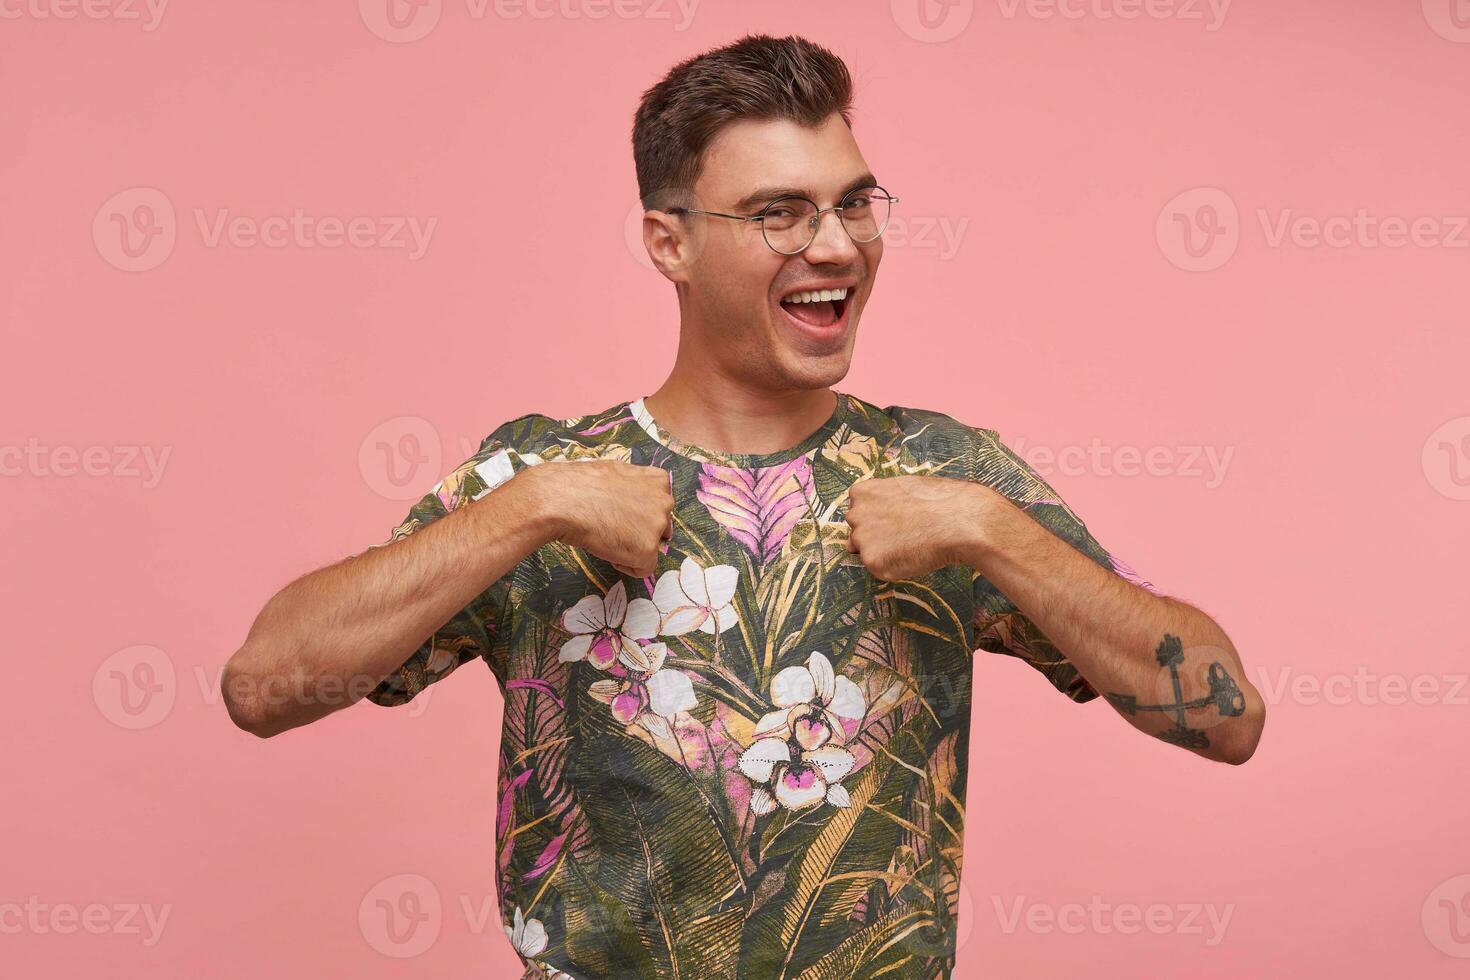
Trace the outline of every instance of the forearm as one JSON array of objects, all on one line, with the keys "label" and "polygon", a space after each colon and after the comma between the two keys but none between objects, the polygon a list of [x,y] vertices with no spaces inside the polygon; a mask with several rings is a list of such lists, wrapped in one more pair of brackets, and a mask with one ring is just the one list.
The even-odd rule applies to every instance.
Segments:
[{"label": "forearm", "polygon": [[958,550],[958,560],[977,570],[1033,622],[1079,673],[1139,730],[1220,761],[1243,763],[1254,751],[1264,720],[1264,702],[1245,677],[1240,659],[1228,636],[1209,616],[1187,604],[1150,593],[1106,569],[1042,526],[1010,501],[986,487],[977,485],[965,502],[967,535]]},{"label": "forearm", "polygon": [[556,536],[556,520],[535,485],[534,469],[524,471],[480,499],[466,504],[408,536],[297,579],[269,600],[254,623],[245,642],[226,665],[222,686],[227,706],[238,726],[268,736],[304,725],[362,699],[384,677],[400,666],[429,636],[526,556]]}]

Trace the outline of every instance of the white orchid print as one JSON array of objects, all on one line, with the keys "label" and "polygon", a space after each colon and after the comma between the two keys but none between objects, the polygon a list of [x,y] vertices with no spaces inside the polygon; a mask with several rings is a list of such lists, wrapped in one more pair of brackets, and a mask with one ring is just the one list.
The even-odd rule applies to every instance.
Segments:
[{"label": "white orchid print", "polygon": [[691,556],[684,559],[679,569],[666,571],[657,579],[652,599],[636,598],[629,604],[623,629],[629,635],[641,639],[651,639],[657,636],[679,636],[697,629],[712,635],[716,635],[737,624],[738,617],[732,603],[738,580],[738,571],[733,565],[721,564],[705,568]]},{"label": "white orchid print", "polygon": [[523,956],[530,958],[538,955],[546,948],[548,941],[547,933],[542,923],[536,918],[525,919],[521,908],[517,905],[513,914],[513,925],[504,926],[504,930],[513,947]]},{"label": "white orchid print", "polygon": [[[520,907],[516,907],[513,914],[513,925],[504,926],[504,930],[514,949],[523,957],[527,959],[534,958],[544,951],[548,943],[548,936],[543,924],[536,918],[525,918]],[[559,970],[542,964],[543,975],[551,980],[570,980],[570,975]]]},{"label": "white orchid print", "polygon": [[771,680],[771,699],[778,709],[764,715],[755,728],[756,739],[741,755],[737,766],[754,784],[750,805],[757,816],[772,811],[778,804],[794,811],[825,801],[839,807],[850,806],[849,793],[838,782],[852,771],[856,757],[842,745],[847,741],[842,719],[862,719],[866,709],[863,693],[849,678],[835,675],[828,657],[814,650],[805,666],[787,667]]},{"label": "white orchid print", "polygon": [[589,687],[589,695],[609,705],[614,718],[623,724],[640,723],[656,736],[667,738],[672,734],[668,722],[679,712],[693,709],[697,703],[691,680],[679,670],[664,667],[667,651],[665,643],[659,642],[643,646],[636,644],[620,656],[621,677],[596,681]]},{"label": "white orchid print", "polygon": [[[562,616],[562,628],[573,635],[558,651],[558,661],[565,662],[586,660],[604,671],[611,668],[624,652],[639,657],[638,645],[627,630],[629,609],[625,582],[620,580],[603,596],[592,595],[582,598]],[[642,598],[636,602],[648,602]]]}]

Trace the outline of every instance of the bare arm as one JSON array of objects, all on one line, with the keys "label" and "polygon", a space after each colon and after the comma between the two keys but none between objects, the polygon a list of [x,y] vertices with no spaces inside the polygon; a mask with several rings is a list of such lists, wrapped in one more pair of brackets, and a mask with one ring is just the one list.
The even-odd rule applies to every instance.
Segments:
[{"label": "bare arm", "polygon": [[238,726],[263,738],[305,725],[361,700],[454,616],[541,546],[557,539],[611,562],[618,570],[641,578],[656,569],[661,540],[671,536],[673,500],[666,470],[614,460],[578,460],[576,465],[552,463],[524,468],[479,499],[466,502],[405,537],[307,575],[286,586],[264,606],[242,646],[228,661],[221,682],[229,715]]},{"label": "bare arm", "polygon": [[444,623],[528,555],[558,536],[560,529],[550,495],[540,492],[538,466],[521,472],[479,500],[470,502],[406,537],[306,575],[290,583],[268,601],[256,619],[242,647],[227,661],[222,680],[223,697],[232,720],[240,727],[264,738],[312,722],[361,700]]},{"label": "bare arm", "polygon": [[966,486],[962,526],[968,530],[955,557],[979,571],[1027,615],[1046,638],[1071,661],[1081,675],[1139,730],[1217,761],[1240,764],[1252,756],[1264,728],[1265,704],[1256,689],[1246,680],[1239,656],[1227,635],[1213,619],[1195,607],[1169,597],[1155,595],[1105,569],[1042,526],[1007,499],[986,486]]}]

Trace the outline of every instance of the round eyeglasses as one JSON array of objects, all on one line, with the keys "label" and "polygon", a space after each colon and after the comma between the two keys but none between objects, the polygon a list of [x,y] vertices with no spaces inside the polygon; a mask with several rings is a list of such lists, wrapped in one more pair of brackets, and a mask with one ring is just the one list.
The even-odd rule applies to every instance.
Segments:
[{"label": "round eyeglasses", "polygon": [[892,204],[898,201],[881,187],[874,185],[850,191],[836,207],[822,209],[808,198],[800,196],[786,196],[770,202],[758,214],[746,216],[681,207],[664,208],[669,214],[701,214],[743,221],[759,223],[767,245],[779,254],[792,255],[804,251],[816,238],[823,213],[835,211],[851,239],[858,244],[867,244],[879,238],[891,217]]}]

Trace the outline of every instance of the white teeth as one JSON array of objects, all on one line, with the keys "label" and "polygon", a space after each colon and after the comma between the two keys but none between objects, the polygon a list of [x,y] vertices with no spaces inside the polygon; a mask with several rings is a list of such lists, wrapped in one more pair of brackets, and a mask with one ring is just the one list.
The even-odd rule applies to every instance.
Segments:
[{"label": "white teeth", "polygon": [[849,292],[847,287],[831,290],[808,291],[794,294],[783,299],[782,302],[791,304],[820,302],[821,301],[845,300]]}]

